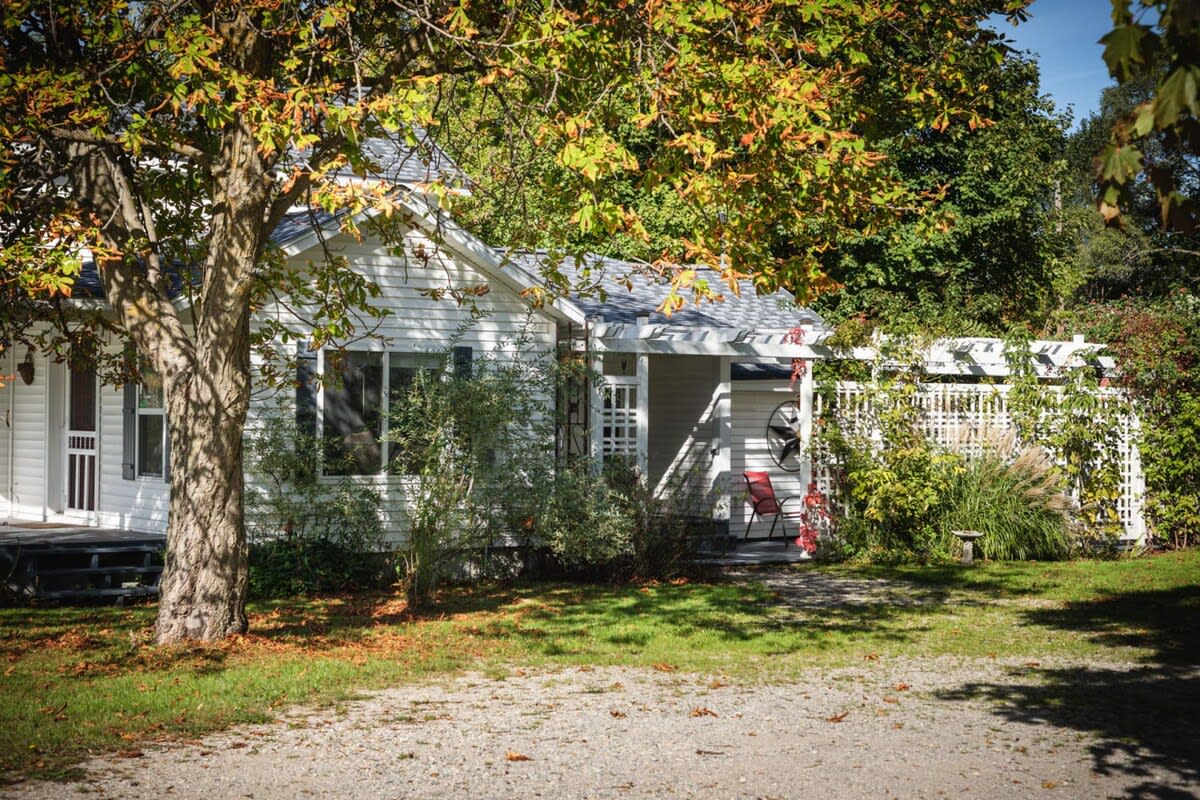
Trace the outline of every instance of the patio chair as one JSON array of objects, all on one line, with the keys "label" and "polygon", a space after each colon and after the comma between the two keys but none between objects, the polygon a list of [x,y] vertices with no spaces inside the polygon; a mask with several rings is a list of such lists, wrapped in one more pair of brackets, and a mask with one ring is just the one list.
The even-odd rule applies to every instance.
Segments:
[{"label": "patio chair", "polygon": [[803,512],[799,510],[790,512],[785,509],[786,502],[801,498],[794,496],[785,497],[781,500],[777,498],[768,473],[761,471],[747,471],[742,474],[746,480],[752,511],[743,538],[748,539],[750,530],[756,518],[765,520],[768,516],[774,518],[767,539],[772,539],[777,525],[781,527],[786,550],[789,539],[786,529],[786,523],[782,523],[783,518],[789,514],[795,519],[799,519]]}]

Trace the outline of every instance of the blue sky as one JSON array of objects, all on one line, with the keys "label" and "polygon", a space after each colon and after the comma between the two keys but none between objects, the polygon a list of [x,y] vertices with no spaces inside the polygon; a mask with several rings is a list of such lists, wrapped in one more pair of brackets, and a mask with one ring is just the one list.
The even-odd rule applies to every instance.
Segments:
[{"label": "blue sky", "polygon": [[1079,121],[1097,109],[1101,90],[1112,83],[1101,55],[1104,49],[1096,41],[1111,29],[1111,0],[1034,0],[1029,10],[1030,20],[1014,27],[1001,17],[994,28],[1004,33],[1018,50],[1031,50],[1036,54],[1041,73],[1041,92],[1051,95],[1060,111],[1073,104],[1075,128]]}]

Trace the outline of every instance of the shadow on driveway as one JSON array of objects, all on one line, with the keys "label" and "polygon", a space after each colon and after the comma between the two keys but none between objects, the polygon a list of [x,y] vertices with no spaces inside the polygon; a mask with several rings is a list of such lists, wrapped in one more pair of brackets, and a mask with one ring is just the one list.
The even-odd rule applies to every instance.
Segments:
[{"label": "shadow on driveway", "polygon": [[[1085,667],[1039,670],[1041,682],[983,683],[968,684],[942,695],[946,699],[986,698],[996,704],[996,713],[1008,719],[1036,724],[1046,723],[1095,735],[1097,739],[1090,749],[1096,772],[1145,779],[1129,793],[1134,797],[1170,799],[1200,797],[1200,587],[1191,586],[1170,590],[1117,593],[1100,600],[1054,608],[1029,609],[1023,613],[1027,625],[1072,631],[1111,646],[1134,646],[1154,651],[1146,665],[1127,667],[1096,665]],[[1153,777],[1151,773],[1174,776],[1168,783]]]}]

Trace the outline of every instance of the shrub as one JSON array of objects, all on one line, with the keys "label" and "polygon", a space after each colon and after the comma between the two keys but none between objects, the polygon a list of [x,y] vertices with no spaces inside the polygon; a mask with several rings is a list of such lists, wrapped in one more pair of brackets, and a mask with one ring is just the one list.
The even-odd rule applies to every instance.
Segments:
[{"label": "shrub", "polygon": [[553,472],[553,409],[546,400],[552,396],[557,375],[549,360],[535,356],[502,362],[479,360],[470,374],[438,370],[417,374],[403,403],[395,404],[390,420],[391,445],[403,455],[392,466],[404,476],[400,483],[408,534],[398,554],[397,573],[412,607],[426,604],[439,584],[448,578],[487,571],[479,559],[495,542],[504,541],[528,545],[529,521]]},{"label": "shrub", "polygon": [[564,470],[555,482],[539,522],[539,532],[558,561],[574,573],[610,580],[646,580],[676,577],[685,571],[692,557],[712,527],[712,499],[698,488],[697,476],[689,472],[678,473],[659,491],[649,486],[630,465],[618,462],[609,464],[601,475],[592,475],[581,469]]},{"label": "shrub", "polygon": [[320,452],[320,442],[298,431],[294,416],[281,409],[264,415],[264,424],[247,439],[247,461],[253,473],[266,479],[247,493],[247,513],[251,596],[262,598],[304,595],[377,586],[386,581],[388,556],[382,550],[381,497],[375,488],[344,477],[330,484],[317,480],[315,455]]},{"label": "shrub", "polygon": [[1070,518],[1071,502],[1065,492],[1066,486],[1062,475],[1046,452],[1038,447],[1025,447],[1010,464],[1003,456],[1009,448],[985,448],[983,454],[965,462],[956,469],[946,493],[941,526],[948,540],[952,530],[975,530],[984,534],[977,542],[984,557],[999,560],[1053,560],[1067,557],[1073,551]]},{"label": "shrub", "polygon": [[835,526],[836,539],[827,550],[839,551],[852,559],[889,563],[944,560],[950,556],[950,543],[939,516],[958,456],[937,449],[922,434],[918,425],[918,409],[912,400],[917,386],[904,378],[892,378],[874,387],[861,407],[859,417],[828,420],[816,437],[816,448],[827,454],[819,457],[835,465],[837,493],[845,506]]},{"label": "shrub", "polygon": [[603,576],[615,574],[632,553],[634,520],[627,512],[627,505],[603,476],[593,476],[583,469],[576,468],[563,470],[555,480],[537,522],[538,533],[558,561],[571,571]]}]

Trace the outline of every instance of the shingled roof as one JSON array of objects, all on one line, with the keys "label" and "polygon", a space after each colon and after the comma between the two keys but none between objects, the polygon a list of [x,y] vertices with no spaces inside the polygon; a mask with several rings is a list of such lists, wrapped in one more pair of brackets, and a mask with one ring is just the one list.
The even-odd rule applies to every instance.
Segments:
[{"label": "shingled roof", "polygon": [[[768,331],[787,331],[801,325],[819,325],[823,321],[816,313],[795,303],[794,297],[784,290],[760,296],[750,280],[738,281],[738,293],[734,294],[714,270],[699,268],[697,277],[708,282],[724,296],[723,301],[689,303],[668,317],[657,310],[669,294],[669,283],[666,279],[649,275],[638,264],[590,254],[580,261],[570,257],[559,263],[559,270],[574,284],[586,284],[599,290],[582,297],[573,297],[568,301],[580,309],[591,323],[636,324],[641,317],[649,317],[649,325],[665,325],[678,329],[726,329]],[[533,252],[508,252],[508,258],[530,275],[537,276],[543,271],[549,257],[545,251]]]}]

